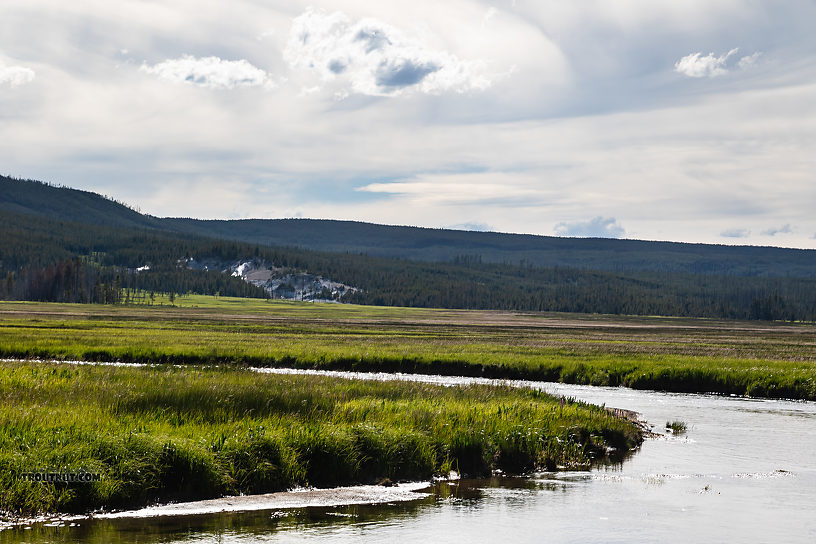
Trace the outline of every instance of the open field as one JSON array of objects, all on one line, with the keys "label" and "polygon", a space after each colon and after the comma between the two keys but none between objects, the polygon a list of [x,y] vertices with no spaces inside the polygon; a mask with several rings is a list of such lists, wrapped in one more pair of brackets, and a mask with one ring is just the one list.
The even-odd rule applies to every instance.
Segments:
[{"label": "open field", "polygon": [[110,306],[6,302],[0,304],[0,357],[106,361],[200,363],[231,362],[262,366],[285,366],[331,369],[400,371],[530,379],[687,392],[703,392],[816,400],[816,326],[808,324],[718,321],[713,320],[394,308],[189,296],[175,299],[181,307],[155,306]]},{"label": "open field", "polygon": [[[602,408],[557,399],[537,391],[498,386],[447,387],[403,382],[373,382],[310,376],[273,376],[234,367],[157,365],[133,367],[9,361],[0,364],[0,510],[8,513],[67,512],[140,506],[157,501],[202,499],[230,494],[274,492],[298,485],[328,486],[375,482],[380,479],[425,479],[454,470],[478,476],[499,468],[509,472],[589,466],[591,461],[603,458],[612,447],[622,456],[641,442],[641,431],[631,422],[614,416]],[[98,480],[88,483],[45,483],[21,479],[21,475],[36,472],[99,474]]]}]

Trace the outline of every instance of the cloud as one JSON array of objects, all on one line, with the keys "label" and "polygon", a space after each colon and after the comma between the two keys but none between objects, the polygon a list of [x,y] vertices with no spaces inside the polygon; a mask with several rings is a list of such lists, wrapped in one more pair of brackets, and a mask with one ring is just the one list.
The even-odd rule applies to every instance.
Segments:
[{"label": "cloud", "polygon": [[550,189],[540,187],[540,177],[513,172],[488,171],[483,172],[431,173],[421,173],[402,180],[370,183],[355,189],[360,192],[377,193],[409,198],[413,205],[429,205],[435,203],[482,205],[541,206],[543,201],[553,201],[557,198]]},{"label": "cloud", "polygon": [[232,89],[240,87],[250,87],[261,86],[272,89],[275,85],[266,72],[254,66],[245,60],[232,61],[224,60],[214,56],[198,58],[189,55],[185,55],[177,59],[169,59],[152,66],[145,64],[141,66],[140,70],[146,73],[155,75],[162,79],[175,82],[186,83],[212,89]]},{"label": "cloud", "polygon": [[443,227],[452,230],[477,231],[478,232],[490,232],[494,231],[493,227],[485,223],[477,222],[465,222]]},{"label": "cloud", "polygon": [[675,63],[675,71],[690,77],[698,78],[707,77],[715,77],[727,73],[726,63],[729,58],[738,52],[738,48],[734,48],[726,54],[716,57],[711,53],[704,57],[700,52],[687,55]]},{"label": "cloud", "polygon": [[615,218],[606,218],[598,216],[588,221],[582,221],[569,223],[565,222],[558,223],[554,228],[556,235],[570,237],[587,237],[610,238],[620,238],[625,235],[625,231],[617,222]]},{"label": "cloud", "polygon": [[[675,71],[692,78],[716,77],[727,73],[731,70],[728,65],[729,59],[738,53],[739,48],[733,48],[725,54],[715,57],[713,52],[703,57],[701,52],[693,53],[683,57],[675,63]],[[739,69],[746,69],[752,67],[757,61],[762,52],[756,52],[751,55],[741,57],[736,64]]]},{"label": "cloud", "polygon": [[13,88],[30,82],[35,78],[35,72],[29,68],[21,66],[8,66],[0,61],[0,85],[8,85]]},{"label": "cloud", "polygon": [[731,229],[727,229],[721,232],[719,236],[730,238],[746,238],[750,236],[750,230],[742,228],[733,228]]},{"label": "cloud", "polygon": [[498,11],[495,7],[490,7],[483,16],[481,25],[484,27],[489,24],[492,19],[497,15]]},{"label": "cloud", "polygon": [[450,91],[459,93],[474,90],[483,90],[489,87],[491,82],[484,74],[484,64],[477,61],[464,61],[450,53],[428,48],[417,39],[405,36],[400,29],[373,18],[353,20],[341,12],[326,13],[309,9],[293,21],[284,57],[291,67],[314,71],[324,83],[335,82],[347,88],[336,93],[343,97],[349,92],[374,96],[395,96],[407,89],[414,89],[427,94],[435,94]]},{"label": "cloud", "polygon": [[790,224],[786,224],[779,228],[770,228],[761,232],[764,235],[770,236],[774,236],[777,234],[788,234],[793,232]]},{"label": "cloud", "polygon": [[740,58],[737,64],[738,68],[742,69],[746,69],[751,67],[755,65],[762,54],[761,52],[756,52],[751,55]]}]

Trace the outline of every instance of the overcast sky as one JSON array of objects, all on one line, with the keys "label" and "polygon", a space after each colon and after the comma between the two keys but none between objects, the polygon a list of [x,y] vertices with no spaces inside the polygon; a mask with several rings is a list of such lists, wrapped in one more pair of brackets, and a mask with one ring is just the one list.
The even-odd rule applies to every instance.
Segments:
[{"label": "overcast sky", "polygon": [[816,248],[816,1],[644,0],[389,1],[141,0],[1,0],[0,5],[0,173],[104,193],[153,215],[209,218],[294,217],[349,219],[381,223],[570,236],[594,236]]}]

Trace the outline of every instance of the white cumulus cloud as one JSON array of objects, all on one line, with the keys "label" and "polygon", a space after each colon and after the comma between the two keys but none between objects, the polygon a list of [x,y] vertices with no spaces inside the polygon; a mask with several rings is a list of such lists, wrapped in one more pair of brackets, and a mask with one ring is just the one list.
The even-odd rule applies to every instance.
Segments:
[{"label": "white cumulus cloud", "polygon": [[[693,53],[683,57],[675,63],[675,71],[684,75],[694,78],[715,77],[728,73],[732,67],[729,64],[730,59],[739,52],[739,48],[734,48],[724,54],[715,57],[713,52],[703,57],[701,52]],[[740,69],[746,69],[752,67],[757,61],[761,53],[757,51],[751,55],[741,57],[735,65]]]},{"label": "white cumulus cloud", "polygon": [[625,235],[625,231],[623,227],[618,224],[616,219],[611,217],[607,218],[598,216],[587,221],[569,222],[561,222],[555,226],[556,235],[571,237],[620,238]]},{"label": "white cumulus cloud", "polygon": [[703,56],[700,52],[687,55],[676,62],[674,70],[689,77],[697,78],[718,76],[729,72],[726,66],[727,60],[738,52],[738,48],[734,48],[725,54],[715,57],[713,53]]},{"label": "white cumulus cloud", "polygon": [[485,89],[490,86],[490,81],[484,73],[484,63],[477,61],[465,61],[450,53],[429,48],[416,39],[406,36],[400,29],[373,18],[353,20],[341,12],[327,13],[311,9],[294,19],[284,57],[291,67],[311,70],[317,73],[323,82],[337,81],[349,87],[350,92],[375,96],[394,96],[409,88],[432,94],[449,91],[460,92]]},{"label": "white cumulus cloud", "polygon": [[762,234],[768,236],[774,236],[778,234],[789,234],[793,232],[793,230],[790,224],[786,224],[781,227],[777,228],[770,228],[763,231],[762,230]]},{"label": "white cumulus cloud", "polygon": [[35,72],[29,68],[21,66],[8,66],[0,61],[0,85],[8,85],[11,87],[16,87],[31,82],[35,77]]},{"label": "white cumulus cloud", "polygon": [[274,83],[266,72],[254,66],[245,60],[229,61],[214,56],[198,58],[189,55],[185,55],[177,59],[169,59],[152,66],[143,63],[140,69],[145,72],[169,81],[186,83],[213,89],[232,89],[240,87],[249,87],[262,86],[268,88],[275,87]]},{"label": "white cumulus cloud", "polygon": [[750,230],[742,228],[732,228],[730,229],[726,229],[719,234],[723,237],[732,238],[746,238],[750,236]]}]

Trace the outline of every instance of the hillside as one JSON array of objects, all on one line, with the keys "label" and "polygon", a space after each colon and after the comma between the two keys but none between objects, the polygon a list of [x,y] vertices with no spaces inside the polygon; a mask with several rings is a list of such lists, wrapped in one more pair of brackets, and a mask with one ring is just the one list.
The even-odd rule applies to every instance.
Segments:
[{"label": "hillside", "polygon": [[816,277],[816,251],[768,247],[736,246],[590,238],[572,238],[378,225],[351,221],[296,219],[204,220],[167,218],[161,220],[164,226],[176,231],[275,246],[283,245],[323,251],[343,251],[382,257],[437,262],[450,262],[462,257],[479,259],[483,262],[550,267],[554,266],[619,272],[632,271],[645,271],[748,276]]},{"label": "hillside", "polygon": [[64,221],[73,221],[96,225],[149,228],[158,226],[158,221],[154,218],[140,213],[122,204],[95,193],[50,185],[40,182],[0,176],[0,211],[23,214]]},{"label": "hillside", "polygon": [[433,262],[476,261],[538,267],[562,267],[615,272],[651,271],[672,273],[760,277],[816,277],[816,251],[769,247],[735,246],[630,240],[563,238],[556,237],[379,225],[348,221],[297,219],[204,220],[183,218],[158,218],[141,214],[126,206],[93,193],[0,176],[0,210],[99,225],[155,229],[186,235],[239,241],[254,245],[297,248],[328,252],[346,252],[381,257]]},{"label": "hillside", "polygon": [[[0,300],[122,303],[148,292],[215,294],[258,297],[317,298],[372,305],[711,317],[745,319],[816,320],[816,283],[813,251],[713,246],[594,239],[583,240],[380,226],[361,223],[297,220],[219,222],[152,218],[97,195],[31,182],[1,180],[0,201]],[[393,252],[399,247],[447,247],[453,258],[448,263],[366,255],[348,249],[354,243]],[[540,266],[531,261],[496,263],[483,256],[494,250],[522,255],[536,245],[551,248],[536,253],[558,265]],[[704,254],[714,261],[711,270],[729,272],[696,274],[683,270],[682,262],[690,263]],[[334,252],[292,247],[312,236],[314,245],[340,240]],[[623,262],[641,264],[623,269],[609,270]]]}]

